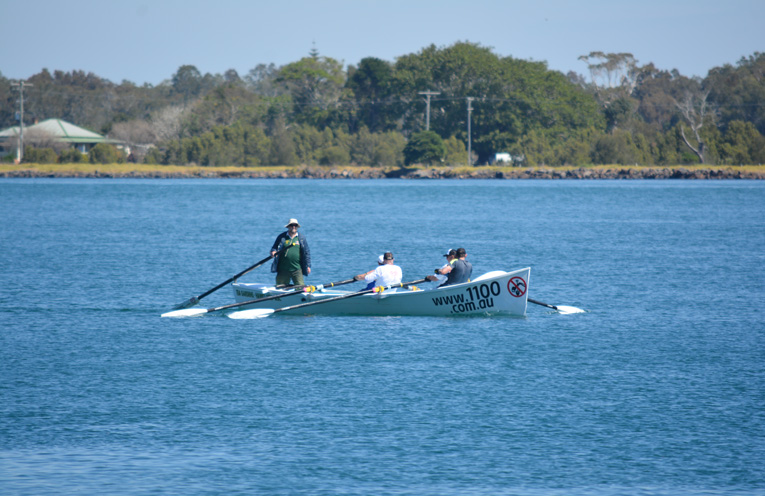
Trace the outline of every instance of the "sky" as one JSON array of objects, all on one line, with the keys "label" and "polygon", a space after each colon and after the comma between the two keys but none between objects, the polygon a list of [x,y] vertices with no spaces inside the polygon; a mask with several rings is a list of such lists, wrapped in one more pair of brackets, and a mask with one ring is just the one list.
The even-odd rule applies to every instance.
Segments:
[{"label": "sky", "polygon": [[347,67],[368,56],[394,62],[399,56],[416,53],[429,46],[445,47],[464,40],[489,48],[498,56],[546,62],[549,69],[587,75],[587,65],[577,58],[595,51],[610,53],[631,52],[641,66],[652,62],[658,69],[677,70],[685,76],[706,76],[710,69],[765,51],[765,0],[580,0],[576,1],[554,0],[387,0],[383,1],[347,0],[0,0],[0,14],[6,35],[6,47],[0,51],[0,73],[6,78],[25,79],[45,69],[90,72],[115,83],[158,84],[171,78],[181,65],[192,64],[202,73],[222,74],[232,68],[242,76],[261,63],[279,66],[300,60],[315,48],[320,55],[341,61]]}]

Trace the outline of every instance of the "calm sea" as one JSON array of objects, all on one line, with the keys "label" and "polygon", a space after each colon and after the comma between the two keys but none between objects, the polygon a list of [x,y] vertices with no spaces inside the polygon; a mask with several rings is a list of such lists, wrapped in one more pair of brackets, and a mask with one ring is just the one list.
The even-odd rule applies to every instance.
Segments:
[{"label": "calm sea", "polygon": [[[765,495],[765,181],[517,181],[128,180],[0,179],[0,493],[4,495],[80,494],[287,495]],[[407,280],[418,279],[442,264],[446,248],[465,246],[475,274],[531,266],[530,296],[546,303],[583,307],[588,313],[564,316],[531,304],[526,318],[332,317],[275,316],[246,322],[211,316],[194,319],[160,319],[161,312],[214,286],[266,256],[273,241],[290,217],[297,217],[312,249],[314,272],[307,281],[317,284],[341,280],[374,267],[379,253],[392,250]],[[234,301],[229,287],[202,300],[208,308]],[[274,280],[265,266],[242,278],[250,282]]]}]

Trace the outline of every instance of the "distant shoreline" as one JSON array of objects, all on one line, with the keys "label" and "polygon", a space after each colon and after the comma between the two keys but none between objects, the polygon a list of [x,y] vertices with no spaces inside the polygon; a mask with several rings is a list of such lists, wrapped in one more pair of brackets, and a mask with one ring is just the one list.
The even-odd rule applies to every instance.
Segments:
[{"label": "distant shoreline", "polygon": [[412,179],[573,179],[586,180],[609,179],[738,179],[765,180],[765,166],[602,166],[576,167],[460,167],[419,167],[397,168],[389,167],[327,166],[219,167],[182,166],[167,166],[136,164],[0,164],[0,178],[113,178],[204,179],[208,178],[281,179],[301,178],[310,179],[384,179],[389,178]]}]

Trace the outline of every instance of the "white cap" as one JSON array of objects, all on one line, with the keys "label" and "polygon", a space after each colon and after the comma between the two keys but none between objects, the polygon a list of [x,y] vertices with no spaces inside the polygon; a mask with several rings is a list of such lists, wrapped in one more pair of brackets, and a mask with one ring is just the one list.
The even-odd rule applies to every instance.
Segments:
[{"label": "white cap", "polygon": [[380,255],[378,258],[378,264],[383,264],[384,262],[384,255]]}]

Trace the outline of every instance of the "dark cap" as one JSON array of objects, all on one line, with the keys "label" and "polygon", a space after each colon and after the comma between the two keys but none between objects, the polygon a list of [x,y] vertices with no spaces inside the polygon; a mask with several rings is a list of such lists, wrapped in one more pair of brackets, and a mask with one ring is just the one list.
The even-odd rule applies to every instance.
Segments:
[{"label": "dark cap", "polygon": [[463,248],[458,248],[456,252],[457,257],[461,257],[466,255],[466,250]]},{"label": "dark cap", "polygon": [[449,249],[446,254],[442,255],[445,257],[451,256],[455,256],[457,254],[456,250],[452,249]]},{"label": "dark cap", "polygon": [[385,252],[383,256],[383,259],[386,260],[393,260],[393,254],[390,252]]}]

